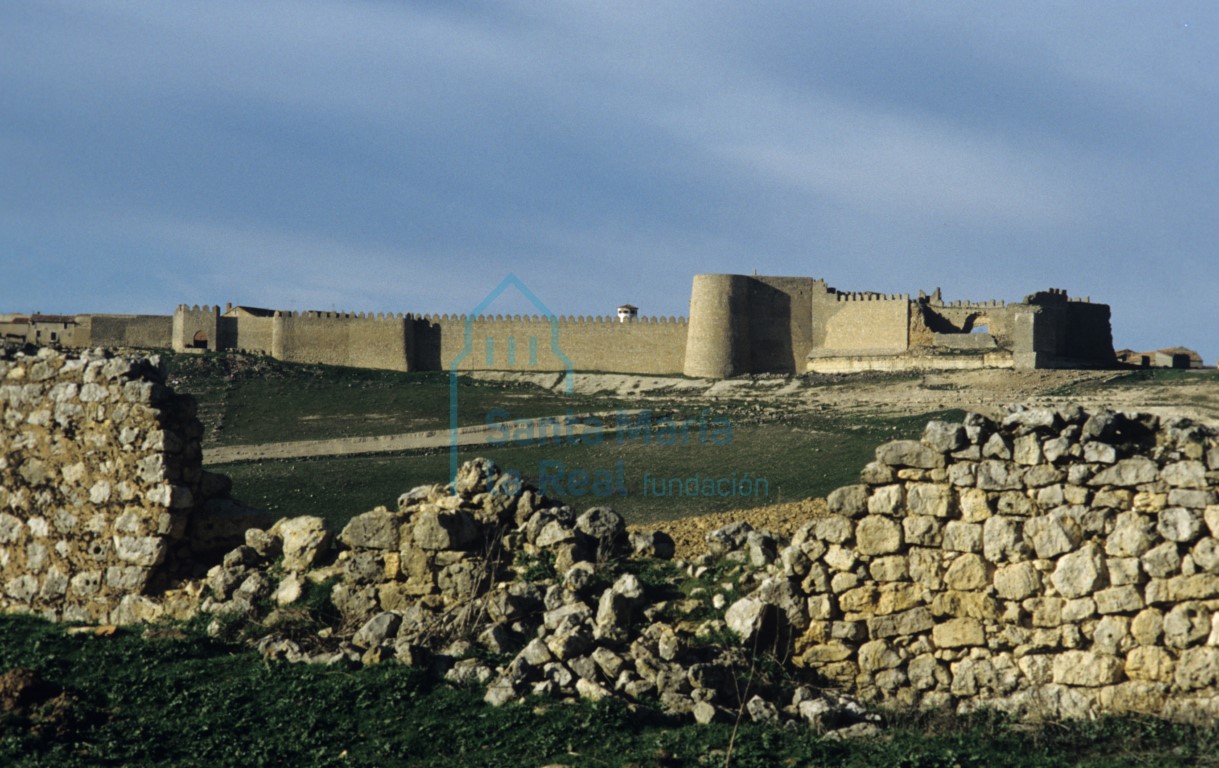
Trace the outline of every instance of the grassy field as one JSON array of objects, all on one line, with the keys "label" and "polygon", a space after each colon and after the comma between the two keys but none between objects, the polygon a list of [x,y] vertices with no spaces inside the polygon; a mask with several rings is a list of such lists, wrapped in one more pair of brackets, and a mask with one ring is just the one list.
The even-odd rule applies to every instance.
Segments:
[{"label": "grassy field", "polygon": [[251,651],[209,639],[192,626],[122,630],[112,636],[67,635],[64,628],[31,617],[5,616],[0,617],[0,670],[26,667],[42,675],[44,691],[24,706],[0,710],[0,765],[9,766],[421,766],[624,766],[679,768],[686,766],[902,766],[907,767],[1176,766],[1216,764],[1217,730],[1128,718],[1021,728],[989,714],[959,719],[949,714],[891,715],[884,737],[845,742],[822,738],[805,729],[790,730],[744,722],[734,736],[732,722],[706,726],[678,725],[647,709],[631,711],[619,703],[561,704],[541,699],[495,709],[482,703],[481,691],[437,685],[414,669],[391,664],[360,669],[267,663]]},{"label": "grassy field", "polygon": [[[599,444],[581,443],[487,447],[462,452],[463,459],[482,454],[540,486],[544,492],[579,509],[596,505],[612,506],[634,524],[820,496],[839,486],[857,481],[859,469],[873,457],[875,446],[888,439],[918,436],[931,414],[894,419],[804,421],[799,423],[745,425],[731,429],[731,444],[704,443],[691,434],[687,444],[664,445],[660,435],[619,437],[605,435]],[[318,514],[339,528],[352,516],[380,504],[393,505],[401,492],[420,484],[446,481],[450,470],[447,451],[427,454],[362,456],[251,462],[208,467],[233,477],[235,495],[248,504],[264,508],[280,516]],[[736,494],[722,496],[720,480],[735,480]],[[591,477],[586,493],[578,494],[581,470]],[[590,482],[599,472],[611,479],[602,489]],[[717,483],[715,495],[702,495],[708,477]],[[701,493],[684,494],[692,478]],[[739,494],[746,481],[750,495]],[[606,490],[610,495],[594,495],[593,490]]]},{"label": "grassy field", "polygon": [[[197,398],[205,428],[205,445],[239,445],[298,440],[380,435],[449,428],[450,422],[450,378],[447,372],[408,373],[286,363],[264,357],[230,354],[184,355],[167,354],[167,367],[172,386]],[[621,408],[626,405],[615,399],[556,394],[537,386],[491,383],[459,376],[457,413],[460,425],[483,424],[488,413],[500,408],[515,418]]]}]

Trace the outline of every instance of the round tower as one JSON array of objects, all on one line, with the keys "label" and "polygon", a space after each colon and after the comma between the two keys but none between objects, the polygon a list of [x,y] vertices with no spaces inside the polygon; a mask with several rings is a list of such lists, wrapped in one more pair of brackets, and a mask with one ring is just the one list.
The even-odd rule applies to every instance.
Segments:
[{"label": "round tower", "polygon": [[741,275],[715,274],[694,275],[691,296],[686,348],[683,373],[690,377],[724,378],[748,372],[750,355],[749,344],[749,277]]}]

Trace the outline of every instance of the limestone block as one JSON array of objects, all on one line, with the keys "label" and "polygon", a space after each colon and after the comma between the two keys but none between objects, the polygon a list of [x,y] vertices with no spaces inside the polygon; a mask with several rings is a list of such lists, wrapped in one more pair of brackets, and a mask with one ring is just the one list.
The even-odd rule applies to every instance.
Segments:
[{"label": "limestone block", "polygon": [[1219,573],[1219,540],[1208,536],[1200,539],[1191,551],[1194,563],[1202,570],[1212,574]]},{"label": "limestone block", "polygon": [[954,618],[936,625],[932,631],[932,640],[937,648],[956,648],[978,646],[985,645],[985,633],[981,622],[972,618]]},{"label": "limestone block", "polygon": [[948,453],[959,450],[965,447],[967,443],[967,439],[964,426],[939,420],[931,420],[925,427],[922,439],[923,443],[933,450],[942,453]]},{"label": "limestone block", "polygon": [[1147,585],[1144,592],[1144,599],[1149,604],[1173,603],[1190,600],[1203,600],[1219,597],[1219,577],[1213,574],[1206,573],[1184,576],[1176,576],[1165,579],[1152,579]]},{"label": "limestone block", "polygon": [[903,487],[899,484],[875,487],[868,500],[868,511],[872,516],[881,515],[893,516],[898,514],[904,499]]},{"label": "limestone block", "polygon": [[995,571],[994,584],[997,594],[1002,598],[1008,600],[1022,600],[1036,594],[1041,588],[1041,579],[1037,570],[1031,562],[1023,561],[1000,567]]},{"label": "limestone block", "polygon": [[954,559],[945,574],[945,584],[952,590],[965,591],[983,589],[991,584],[990,566],[984,559],[976,554],[968,553]]},{"label": "limestone block", "polygon": [[1194,647],[1183,651],[1177,661],[1173,678],[1176,686],[1182,690],[1193,690],[1212,687],[1219,683],[1219,647]]},{"label": "limestone block", "polygon": [[1062,556],[1057,562],[1051,582],[1061,595],[1070,598],[1083,597],[1107,585],[1107,572],[1106,563],[1099,548],[1094,543],[1088,543],[1077,551]]},{"label": "limestone block", "polygon": [[867,674],[874,674],[882,670],[897,668],[904,660],[904,653],[885,640],[873,640],[862,645],[859,650],[859,663],[861,671]]},{"label": "limestone block", "polygon": [[1135,613],[1143,608],[1143,600],[1140,592],[1134,585],[1127,585],[1113,587],[1096,592],[1095,597],[1096,609],[1101,614]]},{"label": "limestone block", "polygon": [[395,637],[402,622],[400,615],[388,611],[384,611],[374,616],[362,625],[356,632],[352,638],[352,643],[361,648],[371,648]]},{"label": "limestone block", "polygon": [[1143,456],[1137,456],[1121,460],[1093,475],[1086,483],[1091,486],[1105,486],[1132,487],[1143,484],[1155,482],[1158,478],[1159,472],[1156,463],[1150,459]]},{"label": "limestone block", "polygon": [[1043,456],[1046,461],[1052,463],[1056,462],[1061,458],[1066,455],[1071,446],[1071,442],[1068,438],[1062,437],[1045,440],[1042,446]]},{"label": "limestone block", "polygon": [[992,433],[982,446],[982,455],[987,458],[1007,460],[1012,457],[1010,445],[1007,439],[999,433]]},{"label": "limestone block", "polygon": [[1124,664],[1122,660],[1112,655],[1086,651],[1068,650],[1059,654],[1053,662],[1052,677],[1055,684],[1089,687],[1096,687],[1115,684],[1121,681],[1124,671]]},{"label": "limestone block", "polygon": [[909,580],[909,561],[905,556],[897,555],[876,557],[869,565],[869,574],[872,579],[881,582],[901,582]]},{"label": "limestone block", "polygon": [[1023,533],[1029,539],[1038,558],[1043,559],[1051,559],[1076,548],[1082,539],[1083,531],[1078,522],[1069,514],[1061,510],[1056,510],[1049,514],[1031,518],[1024,524]]},{"label": "limestone block", "polygon": [[1163,622],[1164,616],[1162,612],[1154,608],[1148,608],[1139,612],[1131,622],[1131,633],[1136,643],[1146,646],[1158,644],[1163,632]]},{"label": "limestone block", "polygon": [[882,555],[897,552],[903,545],[902,527],[898,522],[889,518],[874,514],[861,519],[856,528],[856,547],[859,553],[866,555]]},{"label": "limestone block", "polygon": [[982,527],[982,550],[985,558],[992,563],[997,563],[1022,559],[1028,554],[1023,541],[1021,520],[1007,516],[995,516],[986,520]]},{"label": "limestone block", "polygon": [[1164,649],[1156,646],[1140,646],[1132,649],[1127,653],[1124,670],[1127,677],[1132,680],[1169,683],[1173,681],[1175,662],[1172,656]]},{"label": "limestone block", "polygon": [[958,490],[958,507],[960,511],[962,521],[966,522],[981,523],[991,516],[992,512],[990,499],[986,491],[976,488],[963,488]]},{"label": "limestone block", "polygon": [[1181,507],[1169,507],[1160,512],[1156,529],[1159,534],[1170,541],[1185,543],[1193,542],[1200,534],[1202,527],[1202,517],[1197,510]]},{"label": "limestone block", "polygon": [[911,515],[924,515],[936,517],[948,517],[951,511],[952,494],[950,486],[943,484],[921,483],[912,483],[907,488],[907,509]]},{"label": "limestone block", "polygon": [[950,665],[952,679],[950,690],[955,696],[972,697],[992,692],[998,687],[999,677],[991,661],[985,658],[967,658]]},{"label": "limestone block", "polygon": [[1084,460],[1089,463],[1114,464],[1117,460],[1117,452],[1115,447],[1111,445],[1097,441],[1087,441],[1082,444]]},{"label": "limestone block", "polygon": [[837,488],[826,497],[827,506],[830,512],[852,518],[866,514],[867,508],[868,485],[857,484]]},{"label": "limestone block", "polygon": [[836,514],[831,514],[814,518],[809,524],[809,535],[818,540],[834,544],[841,544],[850,540],[854,534],[854,523],[847,517]]},{"label": "limestone block", "polygon": [[998,606],[993,597],[983,591],[959,591],[950,589],[936,594],[932,600],[931,611],[936,617],[965,617],[983,620],[993,620],[997,618],[999,613]]},{"label": "limestone block", "polygon": [[1204,509],[1219,502],[1219,495],[1213,490],[1197,490],[1174,488],[1169,491],[1167,498],[1167,504],[1171,506],[1177,506],[1195,509]]},{"label": "limestone block", "polygon": [[972,461],[958,461],[948,466],[948,482],[955,487],[973,487],[976,483],[976,463]]},{"label": "limestone block", "polygon": [[942,563],[940,550],[916,547],[909,550],[907,557],[909,562],[910,576],[913,581],[929,589],[940,589],[943,585],[944,564]]},{"label": "limestone block", "polygon": [[866,623],[868,632],[871,637],[877,639],[895,637],[910,637],[934,628],[935,621],[930,609],[923,606],[901,612],[870,618]]},{"label": "limestone block", "polygon": [[1131,584],[1141,584],[1143,577],[1141,563],[1137,557],[1112,557],[1107,559],[1107,567],[1109,572],[1111,586],[1121,586]]},{"label": "limestone block", "polygon": [[839,641],[832,641],[828,643],[810,646],[802,652],[796,661],[801,665],[807,667],[818,668],[831,664],[845,662],[854,656],[854,649]]},{"label": "limestone block", "polygon": [[945,458],[943,454],[924,445],[918,441],[908,440],[896,440],[878,446],[875,452],[876,458],[879,463],[894,467],[908,467],[926,469],[931,469],[945,466]]},{"label": "limestone block", "polygon": [[943,531],[942,546],[945,550],[960,552],[982,552],[983,530],[982,525],[953,520],[946,524]]},{"label": "limestone block", "polygon": [[1025,485],[1030,488],[1040,488],[1060,483],[1066,478],[1066,473],[1062,470],[1047,464],[1039,464],[1028,468],[1024,474]]},{"label": "limestone block", "polygon": [[1173,542],[1165,542],[1144,553],[1140,558],[1141,565],[1144,571],[1153,578],[1164,579],[1180,571],[1181,558],[1177,544]]},{"label": "limestone block", "polygon": [[[481,541],[481,530],[471,514],[463,510],[428,510],[417,516],[412,527],[412,539],[415,546],[425,550],[435,551],[446,550],[466,550]],[[556,524],[556,520],[547,525]]]},{"label": "limestone block", "polygon": [[860,473],[860,482],[870,486],[887,484],[893,482],[895,478],[895,473],[890,467],[878,461],[874,461],[866,464]]},{"label": "limestone block", "polygon": [[1219,538],[1219,505],[1209,505],[1205,510],[1204,515],[1204,519],[1212,537]]},{"label": "limestone block", "polygon": [[1166,465],[1161,472],[1162,479],[1171,486],[1179,488],[1200,489],[1206,489],[1208,485],[1205,465],[1200,461],[1192,460],[1171,463]]},{"label": "limestone block", "polygon": [[1127,511],[1117,515],[1114,528],[1106,539],[1105,548],[1106,553],[1115,557],[1139,557],[1148,551],[1154,542],[1152,534],[1152,522],[1146,516],[1134,511]]},{"label": "limestone block", "polygon": [[168,550],[168,543],[163,537],[149,537],[115,536],[113,539],[115,555],[121,560],[133,565],[150,567],[158,565],[163,561]]},{"label": "limestone block", "polygon": [[1040,438],[1035,434],[1028,434],[1017,437],[1013,442],[1012,459],[1018,464],[1030,466],[1039,464],[1042,460],[1042,450]]},{"label": "limestone block", "polygon": [[278,521],[271,531],[282,537],[283,565],[287,571],[303,571],[311,567],[329,546],[331,539],[331,534],[322,518],[314,516],[302,516]]},{"label": "limestone block", "polygon": [[932,547],[940,546],[942,539],[942,525],[940,521],[933,517],[917,515],[911,515],[902,519],[902,525],[904,540],[909,544]]},{"label": "limestone block", "polygon": [[400,546],[400,538],[399,527],[401,516],[390,512],[386,507],[379,507],[376,509],[353,517],[338,536],[339,541],[348,547],[355,549],[373,549],[385,551],[398,550]]},{"label": "limestone block", "polygon": [[1211,628],[1211,612],[1198,603],[1186,603],[1174,606],[1164,617],[1163,622],[1164,643],[1171,648],[1182,649],[1201,643],[1208,638]]},{"label": "limestone block", "polygon": [[977,488],[984,490],[1016,490],[1021,488],[1023,484],[1023,472],[1021,468],[1003,461],[995,460],[986,460],[979,463],[977,473]]}]

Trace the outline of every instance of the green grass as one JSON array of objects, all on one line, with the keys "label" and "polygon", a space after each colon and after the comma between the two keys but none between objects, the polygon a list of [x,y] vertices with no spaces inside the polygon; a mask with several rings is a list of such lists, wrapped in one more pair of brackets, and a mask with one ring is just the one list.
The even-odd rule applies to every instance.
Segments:
[{"label": "green grass", "polygon": [[[656,438],[604,435],[600,443],[483,447],[460,452],[462,460],[478,455],[491,458],[501,467],[515,470],[535,484],[542,473],[561,481],[548,483],[542,491],[579,509],[602,504],[614,507],[631,523],[643,523],[822,496],[837,487],[856,482],[860,468],[873,458],[875,447],[884,440],[918,436],[929,417],[960,418],[960,412],[939,412],[891,419],[837,420],[809,418],[800,422],[746,425],[731,430],[731,444],[702,443],[693,431],[686,444],[661,445]],[[234,480],[234,495],[246,503],[282,516],[319,515],[338,528],[353,516],[381,504],[393,506],[399,494],[415,485],[448,481],[449,466],[447,450],[423,454],[358,456],[252,462],[209,466],[211,470],[228,474]],[[733,478],[766,479],[751,496],[667,495],[669,479]],[[572,470],[620,474],[625,483],[626,495],[576,495]]]},{"label": "green grass", "polygon": [[[448,428],[450,424],[450,378],[448,372],[399,372],[288,363],[251,355],[222,353],[202,355],[166,354],[169,379],[176,390],[196,396],[205,428],[205,445],[232,445],[392,434]],[[461,425],[482,424],[495,408],[517,418],[624,407],[619,400],[555,393],[534,385],[488,382],[461,376],[458,388],[458,420]]]},{"label": "green grass", "polygon": [[734,739],[732,722],[701,726],[676,724],[647,709],[633,711],[616,702],[562,704],[544,699],[495,709],[481,702],[481,690],[438,685],[416,670],[392,664],[359,669],[268,663],[250,651],[206,638],[195,628],[124,630],[111,637],[65,634],[64,628],[31,617],[0,616],[0,671],[20,667],[36,669],[52,687],[66,689],[74,700],[54,733],[30,727],[41,720],[38,712],[0,714],[0,765],[9,766],[368,766],[666,766],[848,766],[1033,768],[1047,766],[1216,765],[1217,729],[1130,718],[1020,728],[992,714],[958,718],[948,714],[896,715],[882,737],[843,742],[820,738],[805,728],[789,730],[743,722]]}]

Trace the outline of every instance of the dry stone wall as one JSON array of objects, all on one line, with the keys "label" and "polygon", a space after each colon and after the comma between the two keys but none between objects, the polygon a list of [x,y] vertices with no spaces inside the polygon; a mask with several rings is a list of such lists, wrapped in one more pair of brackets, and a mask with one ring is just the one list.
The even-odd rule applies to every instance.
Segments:
[{"label": "dry stone wall", "polygon": [[798,636],[793,646],[796,662],[868,700],[923,706],[997,706],[1028,715],[1087,716],[1102,712],[1137,712],[1171,716],[1219,712],[1219,447],[1214,430],[1187,421],[1075,409],[1018,409],[998,423],[972,413],[960,424],[931,422],[920,441],[895,441],[879,447],[858,484],[838,489],[827,498],[831,515],[803,526],[780,556],[784,601],[771,601]]},{"label": "dry stone wall", "polygon": [[[226,478],[203,472],[194,400],[167,389],[157,359],[114,357],[101,351],[67,355],[45,348],[35,355],[0,358],[0,579],[0,609],[34,612],[52,619],[92,622],[126,622],[164,611],[146,596],[160,592],[173,570],[189,565],[188,534],[219,547],[227,544],[222,518],[242,529],[259,518],[226,499]],[[221,509],[219,517],[195,513],[204,507]]]}]

